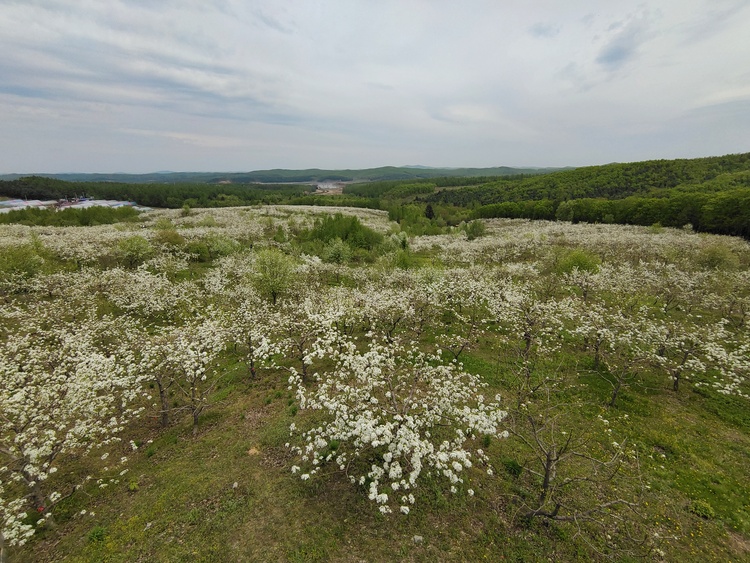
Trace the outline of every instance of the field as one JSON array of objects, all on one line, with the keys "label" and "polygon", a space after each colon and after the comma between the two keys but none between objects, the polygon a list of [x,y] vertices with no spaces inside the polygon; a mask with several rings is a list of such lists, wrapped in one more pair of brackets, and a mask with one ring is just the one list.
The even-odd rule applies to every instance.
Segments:
[{"label": "field", "polygon": [[750,248],[744,239],[666,228],[489,218],[439,230],[443,234],[411,236],[379,210],[292,206],[153,210],[110,225],[75,227],[0,225],[0,378],[0,544],[8,561],[733,561],[750,560],[750,423],[749,372]]}]

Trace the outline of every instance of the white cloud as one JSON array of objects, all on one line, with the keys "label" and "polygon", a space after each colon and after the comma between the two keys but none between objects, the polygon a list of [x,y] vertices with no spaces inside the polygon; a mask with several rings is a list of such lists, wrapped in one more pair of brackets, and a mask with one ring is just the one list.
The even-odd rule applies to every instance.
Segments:
[{"label": "white cloud", "polygon": [[[5,1],[0,17],[0,119],[12,132],[12,140],[0,140],[0,172],[192,169],[238,170],[269,167],[352,167],[410,163],[452,166],[531,165],[576,165],[667,156],[695,156],[750,150],[747,136],[723,114],[700,109],[750,100],[750,80],[745,61],[750,60],[750,11],[745,1],[673,0],[649,3],[574,0],[566,3],[548,1],[527,5],[478,0],[461,3],[439,0],[330,1],[325,3],[224,0],[208,1],[84,0],[78,1]],[[693,131],[703,139],[686,144],[683,138]],[[148,143],[147,152],[134,139]]]}]

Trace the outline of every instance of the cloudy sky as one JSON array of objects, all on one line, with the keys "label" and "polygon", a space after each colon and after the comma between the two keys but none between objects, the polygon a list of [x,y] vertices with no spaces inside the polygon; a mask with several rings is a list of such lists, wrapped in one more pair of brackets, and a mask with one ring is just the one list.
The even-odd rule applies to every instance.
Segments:
[{"label": "cloudy sky", "polygon": [[240,171],[270,168],[361,168],[388,165],[475,166],[574,166],[646,159],[706,156],[750,151],[750,0],[660,0],[642,3],[625,0],[326,0],[0,0],[0,173],[65,172]]}]

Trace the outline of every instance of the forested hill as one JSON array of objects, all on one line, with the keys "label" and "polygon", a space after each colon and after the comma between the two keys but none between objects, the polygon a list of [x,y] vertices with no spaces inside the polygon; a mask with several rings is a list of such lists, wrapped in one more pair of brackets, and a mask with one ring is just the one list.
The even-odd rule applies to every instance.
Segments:
[{"label": "forested hill", "polygon": [[697,231],[750,237],[750,153],[708,158],[652,161],[581,168],[535,177],[500,179],[471,186],[437,190],[421,199],[434,207],[447,205],[471,208],[471,218],[497,217],[565,220],[575,222],[657,225],[676,227],[690,225]]},{"label": "forested hill", "polygon": [[[409,223],[410,234],[434,234],[472,219],[502,217],[663,226],[680,227],[689,224],[697,231],[750,237],[750,153],[706,158],[650,161],[587,167],[533,175],[522,174],[520,169],[489,169],[498,175],[489,177],[479,174],[477,169],[441,169],[403,168],[415,175],[407,178],[349,183],[340,195],[315,194],[306,171],[295,171],[298,184],[288,183],[293,176],[264,176],[264,180],[276,179],[277,184],[249,183],[249,177],[230,182],[151,184],[104,182],[68,182],[39,176],[0,181],[0,196],[40,199],[54,199],[85,195],[107,199],[129,200],[152,207],[215,207],[275,203],[317,205],[341,205],[387,209],[394,220]],[[337,178],[317,170],[318,181],[352,178],[344,174]],[[445,175],[438,177],[421,177],[417,175],[438,172]],[[386,168],[373,177],[388,177]],[[499,175],[508,171],[518,172],[512,176]],[[338,171],[364,173],[369,171]]]},{"label": "forested hill", "polygon": [[[93,174],[81,173],[59,174],[36,174],[36,176],[75,182],[106,182],[160,184],[183,183],[226,184],[279,183],[308,183],[332,181],[367,181],[400,180],[446,177],[464,177],[468,176],[485,177],[542,174],[559,170],[561,168],[514,168],[510,167],[474,168],[438,168],[419,166],[389,167],[384,167],[356,170],[349,169],[341,170],[308,169],[302,170],[275,169],[228,173],[212,172],[160,172],[145,174]],[[0,180],[17,180],[23,176],[16,174],[0,175]]]},{"label": "forested hill", "polygon": [[170,184],[152,184],[101,182],[75,182],[37,176],[31,176],[12,180],[0,181],[0,196],[19,198],[47,200],[88,196],[102,199],[129,200],[145,206],[156,207],[177,208],[187,204],[192,207],[238,206],[256,204],[268,204],[286,202],[291,198],[302,196],[311,189],[309,185],[285,184],[280,185],[270,184],[237,185],[225,184],[178,183]]},{"label": "forested hill", "polygon": [[750,186],[750,153],[694,159],[659,160],[578,168],[532,177],[501,179],[475,186],[451,190],[442,190],[430,197],[430,201],[464,206],[469,205],[543,200],[564,201],[585,198],[619,199],[634,195],[645,196],[665,196],[664,190],[679,187],[686,190],[695,189],[707,191],[717,191]]}]

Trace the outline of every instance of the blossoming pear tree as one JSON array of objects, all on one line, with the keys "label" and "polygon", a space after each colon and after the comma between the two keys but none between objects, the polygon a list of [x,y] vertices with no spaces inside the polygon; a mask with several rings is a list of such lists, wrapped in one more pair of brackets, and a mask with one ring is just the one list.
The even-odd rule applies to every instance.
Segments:
[{"label": "blossoming pear tree", "polygon": [[[8,545],[19,545],[33,533],[33,527],[29,527],[28,515],[33,512],[40,516],[36,524],[54,526],[53,508],[86,481],[109,473],[127,458],[112,456],[120,461],[107,461],[111,454],[116,453],[122,429],[142,412],[143,382],[132,353],[138,326],[125,318],[97,317],[91,313],[82,323],[71,324],[54,318],[28,317],[13,332],[4,335],[4,344],[0,349],[0,440],[0,514],[2,518],[2,536]],[[66,473],[72,458],[89,458],[91,471],[82,481]]]},{"label": "blossoming pear tree", "polygon": [[354,340],[344,339],[320,352],[334,362],[334,368],[314,376],[316,382],[308,388],[300,375],[292,375],[289,380],[303,411],[321,411],[325,416],[325,422],[298,433],[295,424],[290,429],[295,442],[289,445],[300,461],[291,470],[305,480],[319,473],[329,463],[345,473],[351,482],[367,490],[369,499],[375,502],[383,513],[398,511],[408,514],[415,501],[415,491],[423,474],[431,474],[446,480],[452,492],[467,484],[466,471],[477,462],[488,463],[487,455],[476,445],[476,438],[487,435],[502,437],[508,436],[501,426],[505,414],[497,396],[487,401],[481,392],[484,385],[477,376],[464,371],[456,364],[443,364],[439,353],[431,354],[420,351],[414,346],[373,338],[364,350],[359,350]]}]

